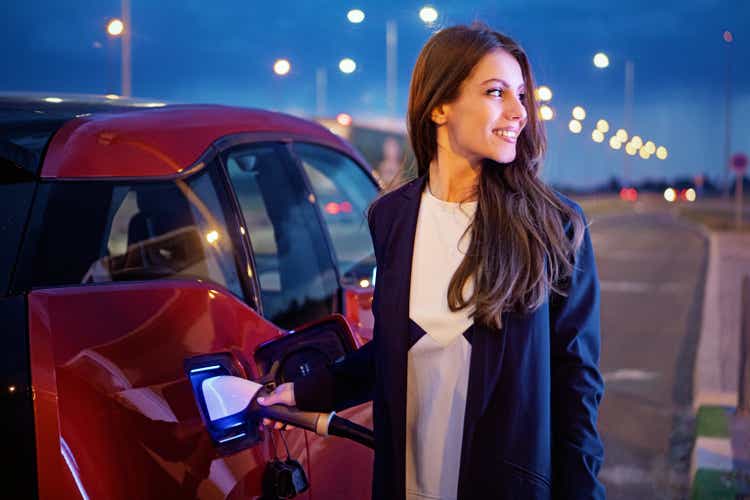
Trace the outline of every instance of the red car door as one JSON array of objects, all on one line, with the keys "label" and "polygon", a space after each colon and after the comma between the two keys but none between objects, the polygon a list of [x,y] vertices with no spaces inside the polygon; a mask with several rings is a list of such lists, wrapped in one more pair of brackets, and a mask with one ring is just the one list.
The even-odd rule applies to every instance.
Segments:
[{"label": "red car door", "polygon": [[[268,438],[252,447],[227,456],[219,455],[201,420],[184,367],[185,360],[201,354],[222,353],[230,358],[236,375],[255,379],[258,375],[252,354],[261,343],[280,336],[284,331],[264,319],[258,311],[251,280],[241,279],[241,271],[253,277],[252,261],[248,259],[218,164],[214,162],[188,177],[150,181],[53,181],[40,183],[28,238],[24,243],[18,280],[21,287],[34,288],[28,297],[29,335],[40,498],[132,499],[137,498],[260,498],[264,466],[274,454]],[[309,471],[305,432],[296,429],[286,433],[291,453]],[[296,498],[310,499],[310,490]]]}]

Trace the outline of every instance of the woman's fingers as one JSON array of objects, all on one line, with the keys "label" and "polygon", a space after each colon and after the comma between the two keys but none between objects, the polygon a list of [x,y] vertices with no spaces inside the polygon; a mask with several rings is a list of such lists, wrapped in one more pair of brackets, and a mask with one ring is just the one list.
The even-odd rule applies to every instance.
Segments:
[{"label": "woman's fingers", "polygon": [[[268,406],[276,404],[283,404],[289,406],[294,406],[293,383],[285,383],[278,386],[269,394],[258,398],[258,403],[262,406]],[[262,425],[258,428],[268,427],[273,424],[274,429],[280,430],[281,429],[293,429],[295,426],[286,425],[282,422],[274,421],[267,418],[263,418]]]}]

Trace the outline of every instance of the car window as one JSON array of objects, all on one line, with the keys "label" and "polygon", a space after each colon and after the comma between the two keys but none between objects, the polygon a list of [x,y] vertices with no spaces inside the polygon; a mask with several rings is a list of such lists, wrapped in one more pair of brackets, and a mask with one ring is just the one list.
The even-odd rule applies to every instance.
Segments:
[{"label": "car window", "polygon": [[368,287],[372,284],[375,262],[373,247],[365,215],[367,208],[378,192],[377,187],[367,174],[354,162],[343,154],[322,146],[303,143],[294,143],[293,152],[300,160],[313,190],[336,253],[338,270],[343,285],[350,286]]},{"label": "car window", "polygon": [[322,228],[314,204],[314,197],[307,191],[304,181],[293,163],[285,145],[264,143],[235,148],[225,153],[225,163],[243,213],[247,234],[252,245],[256,271],[261,291],[261,299],[265,316],[281,327],[291,329],[305,322],[315,320],[338,310],[338,287],[336,273]]},{"label": "car window", "polygon": [[224,286],[239,297],[243,297],[235,260],[235,245],[228,233],[223,209],[219,196],[215,168],[209,168],[187,179],[147,182],[60,181],[44,183],[40,189],[39,203],[34,208],[33,225],[37,228],[36,237],[24,244],[29,256],[32,286],[99,283],[117,281],[181,278],[206,279]]}]

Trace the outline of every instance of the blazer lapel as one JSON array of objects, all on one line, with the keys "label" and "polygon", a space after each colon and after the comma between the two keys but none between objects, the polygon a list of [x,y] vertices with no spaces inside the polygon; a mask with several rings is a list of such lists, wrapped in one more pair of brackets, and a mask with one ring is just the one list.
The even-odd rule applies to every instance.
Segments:
[{"label": "blazer lapel", "polygon": [[377,285],[384,287],[380,290],[381,310],[389,312],[378,319],[384,323],[378,328],[379,334],[383,336],[381,346],[385,351],[381,357],[385,362],[378,374],[383,380],[386,397],[386,403],[392,427],[393,449],[396,454],[394,466],[396,477],[405,485],[405,449],[406,435],[405,431],[408,346],[409,304],[413,249],[421,197],[427,176],[423,175],[404,187],[399,194],[402,198],[389,205],[389,214],[384,214],[391,222],[385,240],[379,244],[384,245],[382,254],[384,262],[378,264],[382,273],[382,282]]}]

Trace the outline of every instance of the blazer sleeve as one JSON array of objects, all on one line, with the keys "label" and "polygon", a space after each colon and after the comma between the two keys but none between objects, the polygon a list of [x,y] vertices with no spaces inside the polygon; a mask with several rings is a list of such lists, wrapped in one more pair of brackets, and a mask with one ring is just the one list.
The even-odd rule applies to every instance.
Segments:
[{"label": "blazer sleeve", "polygon": [[[372,400],[375,381],[375,347],[378,336],[374,334],[372,340],[357,350],[352,352],[341,358],[325,369],[319,370],[294,381],[294,394],[297,408],[306,411],[339,411]],[[376,248],[376,263],[377,261],[377,242],[375,234],[374,212],[372,208],[368,218],[370,231],[373,243]],[[377,319],[377,290],[374,294],[372,308],[373,314]]]},{"label": "blazer sleeve", "polygon": [[605,488],[597,478],[604,456],[604,449],[597,430],[598,407],[604,392],[604,382],[598,367],[600,350],[600,291],[590,233],[582,210],[575,206],[586,226],[583,242],[576,255],[573,274],[570,278],[566,296],[554,295],[550,305],[551,336],[552,418],[553,447],[552,452],[553,497],[568,499],[605,499]]}]

